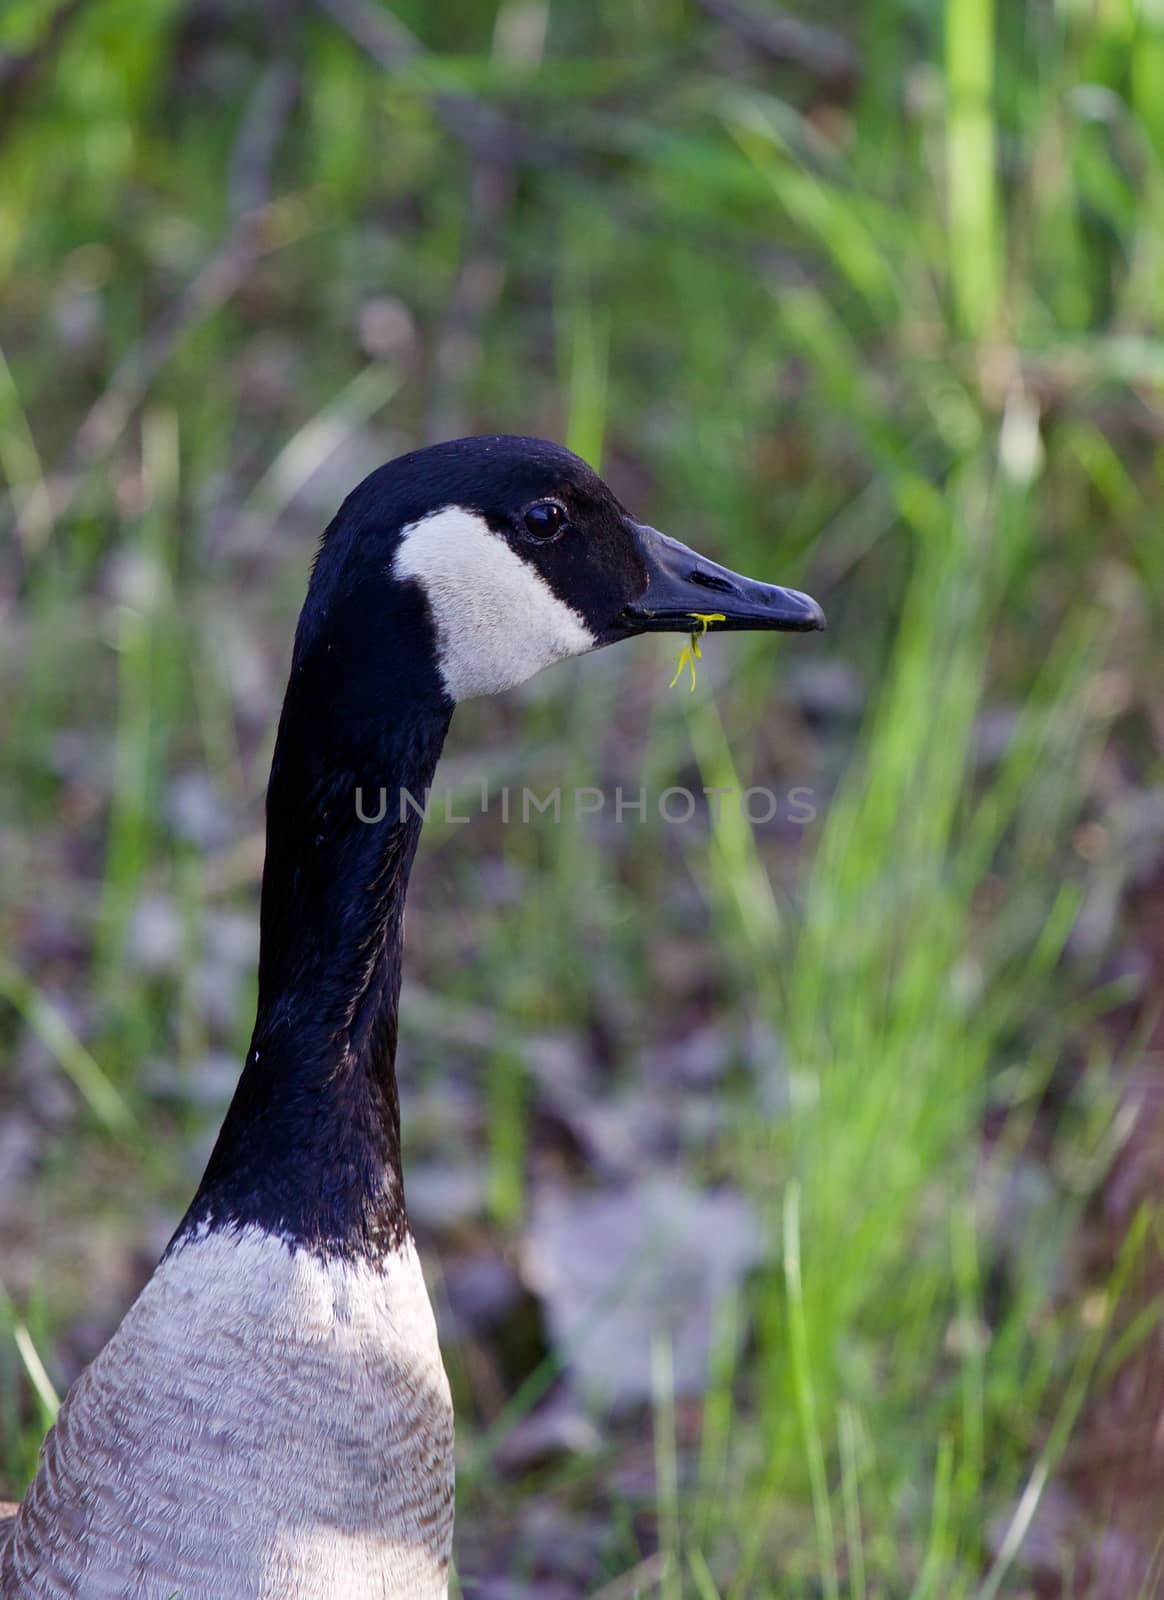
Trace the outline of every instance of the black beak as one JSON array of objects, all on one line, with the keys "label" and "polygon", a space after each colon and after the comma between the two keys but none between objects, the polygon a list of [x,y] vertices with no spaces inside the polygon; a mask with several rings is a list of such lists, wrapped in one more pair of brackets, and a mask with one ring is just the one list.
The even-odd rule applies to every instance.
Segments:
[{"label": "black beak", "polygon": [[825,614],[816,600],[798,591],[749,579],[703,557],[681,543],[645,525],[633,523],[629,527],[649,576],[644,594],[622,613],[629,633],[703,631],[754,630],[811,631],[825,628]]}]

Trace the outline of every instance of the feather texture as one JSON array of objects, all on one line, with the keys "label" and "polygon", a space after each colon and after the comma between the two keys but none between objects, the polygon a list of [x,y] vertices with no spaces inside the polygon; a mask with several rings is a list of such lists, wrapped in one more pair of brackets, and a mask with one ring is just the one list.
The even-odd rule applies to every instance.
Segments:
[{"label": "feather texture", "polygon": [[453,1518],[453,1423],[450,1397],[419,1262],[411,1242],[375,1264],[325,1261],[250,1227],[189,1237],[166,1258],[105,1349],[72,1388],[45,1446],[40,1469],[0,1559],[0,1595],[18,1600],[335,1600],[445,1600]]}]

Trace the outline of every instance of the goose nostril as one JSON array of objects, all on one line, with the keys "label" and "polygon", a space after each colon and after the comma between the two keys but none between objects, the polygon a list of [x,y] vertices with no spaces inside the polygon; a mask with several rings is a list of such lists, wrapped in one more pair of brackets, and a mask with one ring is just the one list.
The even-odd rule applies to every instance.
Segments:
[{"label": "goose nostril", "polygon": [[695,569],[689,575],[689,581],[700,586],[720,593],[735,594],[737,590],[734,584],[722,577]]}]

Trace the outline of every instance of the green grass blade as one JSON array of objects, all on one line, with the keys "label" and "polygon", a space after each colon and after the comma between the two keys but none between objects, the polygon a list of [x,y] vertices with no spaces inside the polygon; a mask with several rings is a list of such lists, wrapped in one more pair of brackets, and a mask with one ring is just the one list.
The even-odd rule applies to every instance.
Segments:
[{"label": "green grass blade", "polygon": [[946,0],[945,60],[947,105],[946,142],[949,270],[958,321],[963,331],[972,336],[984,334],[995,316],[1001,274],[995,176],[994,75],[994,0]]},{"label": "green grass blade", "polygon": [[861,1515],[859,1482],[860,1476],[858,1423],[853,1407],[846,1403],[839,1410],[839,1438],[847,1568],[850,1600],[866,1600],[866,1586],[864,1540]]},{"label": "green grass blade", "polygon": [[127,1102],[94,1058],[77,1037],[61,1012],[38,987],[4,956],[0,954],[0,996],[14,1008],[72,1081],[96,1120],[110,1132],[123,1133],[134,1123],[134,1117]]},{"label": "green grass blade", "polygon": [[673,1359],[669,1338],[660,1335],[652,1340],[651,1378],[652,1384],[656,1494],[656,1510],[659,1532],[659,1550],[662,1567],[660,1590],[663,1600],[682,1600],[679,1492],[679,1472],[676,1430]]},{"label": "green grass blade", "polygon": [[794,1179],[787,1185],[785,1193],[783,1238],[785,1279],[789,1322],[789,1349],[797,1411],[810,1478],[820,1577],[826,1600],[839,1600],[839,1583],[836,1548],[823,1445],[817,1419],[809,1336],[802,1286],[800,1246],[800,1184]]}]

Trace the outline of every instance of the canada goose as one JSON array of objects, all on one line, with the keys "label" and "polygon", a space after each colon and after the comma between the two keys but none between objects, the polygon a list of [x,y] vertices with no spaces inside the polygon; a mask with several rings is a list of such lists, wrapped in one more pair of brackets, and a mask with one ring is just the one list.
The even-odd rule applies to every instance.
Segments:
[{"label": "canada goose", "polygon": [[713,629],[819,629],[825,618],[809,596],[742,578],[633,519],[593,470],[566,449],[537,439],[495,436],[463,439],[408,454],[372,473],[347,499],[322,539],[299,623],[268,788],[257,1019],[242,1075],[201,1184],[162,1261],[108,1344],[72,1387],[43,1447],[37,1475],[0,1544],[0,1594],[18,1600],[434,1600],[447,1594],[453,1518],[453,1415],[434,1322],[405,1210],[394,1064],[405,892],[422,821],[415,806],[390,804],[375,824],[357,817],[358,786],[424,796],[457,701],[514,687],[551,663],[647,631],[688,632],[711,612]]}]

